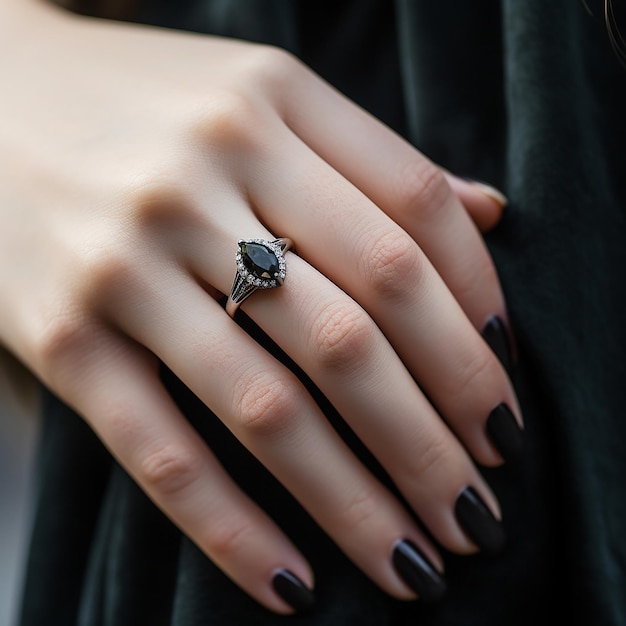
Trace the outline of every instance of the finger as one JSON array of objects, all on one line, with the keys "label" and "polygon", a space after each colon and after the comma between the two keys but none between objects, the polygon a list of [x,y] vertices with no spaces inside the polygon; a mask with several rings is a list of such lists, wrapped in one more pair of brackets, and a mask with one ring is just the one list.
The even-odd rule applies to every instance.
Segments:
[{"label": "finger", "polygon": [[506,322],[506,309],[496,272],[480,235],[461,203],[447,183],[441,170],[408,143],[311,73],[301,73],[303,83],[294,86],[284,104],[286,120],[297,135],[327,162],[367,196],[417,241],[453,293],[476,328],[481,330],[489,318],[496,315]]},{"label": "finger", "polygon": [[[292,135],[291,145],[286,141],[263,162],[260,175],[251,180],[250,195],[262,218],[273,230],[281,226],[280,236],[287,235],[295,240],[298,253],[349,294],[373,317],[424,391],[478,461],[486,465],[500,465],[504,454],[515,455],[519,453],[521,417],[514,391],[504,369],[476,331],[446,284],[414,240],[366,196]],[[502,316],[503,307],[493,266],[486,256],[480,254],[480,260],[488,264],[471,278],[478,276],[491,285],[490,294],[499,302],[491,304]],[[502,414],[494,409],[501,405],[507,407]]]},{"label": "finger", "polygon": [[257,294],[242,306],[307,373],[391,477],[411,506],[439,542],[451,550],[464,553],[476,549],[468,541],[467,530],[455,515],[455,500],[469,485],[479,492],[496,519],[500,517],[498,504],[461,444],[440,418],[374,322],[364,310],[297,256],[289,255],[289,283],[279,290]]},{"label": "finger", "polygon": [[73,359],[80,367],[66,368],[67,396],[70,402],[88,421],[112,453],[148,495],[163,511],[206,555],[251,596],[268,608],[279,613],[290,613],[312,602],[313,575],[305,559],[261,509],[239,490],[204,443],[180,413],[158,379],[156,359],[134,346],[107,333],[94,345],[89,346],[91,356]]},{"label": "finger", "polygon": [[[429,527],[438,540],[452,550],[467,552],[475,549],[455,515],[454,504],[460,493],[470,485],[479,492],[492,511],[492,518],[499,518],[498,505],[461,445],[443,423],[375,324],[359,306],[312,268],[295,256],[289,255],[290,275],[288,285],[277,292],[261,290],[242,306],[307,373],[320,388],[391,475],[420,517]],[[235,268],[223,242],[215,241],[210,247],[213,254],[207,254],[206,238],[199,236],[187,247],[189,257],[186,261],[197,276],[227,292],[226,276]]]},{"label": "finger", "polygon": [[459,178],[448,172],[443,171],[452,190],[460,200],[479,230],[484,234],[488,233],[498,224],[501,219],[508,200],[500,191],[488,184],[480,181]]},{"label": "finger", "polygon": [[[441,559],[403,507],[358,460],[332,428],[296,377],[264,350],[232,321],[220,306],[189,277],[177,270],[159,270],[159,286],[147,285],[122,294],[127,305],[123,319],[117,313],[119,322],[130,334],[160,357],[189,388],[215,412],[243,444],[275,475],[354,562],[388,593],[401,598],[432,595],[433,580],[438,594],[442,590]],[[407,541],[419,547],[422,557],[421,573],[426,567],[430,588],[413,588],[394,563],[397,546]],[[146,307],[154,313],[147,325],[143,312]],[[214,269],[222,263],[219,256],[212,256]],[[233,273],[232,254],[228,254],[229,274]],[[466,550],[476,549],[465,539]]]}]

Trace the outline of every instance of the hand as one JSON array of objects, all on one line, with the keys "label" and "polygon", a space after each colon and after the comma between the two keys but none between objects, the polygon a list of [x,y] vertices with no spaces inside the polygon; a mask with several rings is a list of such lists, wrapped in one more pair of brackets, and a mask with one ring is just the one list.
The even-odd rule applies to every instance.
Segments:
[{"label": "hand", "polygon": [[398,598],[436,599],[443,590],[441,557],[400,503],[364,468],[330,426],[298,380],[237,326],[216,300],[231,290],[237,239],[291,237],[296,253],[286,253],[287,275],[284,287],[258,291],[241,307],[305,370],[388,472],[413,509],[443,547],[462,554],[495,547],[501,540],[498,503],[473,463],[495,466],[503,460],[485,426],[492,410],[514,432],[522,420],[508,375],[478,333],[493,315],[506,321],[505,305],[492,263],[478,232],[448,180],[478,215],[498,213],[497,205],[465,183],[455,180],[284,52],[242,42],[73,17],[37,4],[9,10],[14,25],[3,39],[0,72],[7,89],[0,105],[0,151],[14,156],[0,172],[0,293],[0,340],[48,386],[87,420],[110,450],[158,506],[231,578],[271,611],[288,612],[306,602],[314,577],[303,557],[262,510],[239,490],[163,389],[158,376],[158,361],[164,362],[286,486],[349,557],[381,587]]}]

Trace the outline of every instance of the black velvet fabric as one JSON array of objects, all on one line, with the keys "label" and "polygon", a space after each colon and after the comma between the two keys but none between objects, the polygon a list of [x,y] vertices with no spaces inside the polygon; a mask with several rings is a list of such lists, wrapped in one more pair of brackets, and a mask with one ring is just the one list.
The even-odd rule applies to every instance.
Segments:
[{"label": "black velvet fabric", "polygon": [[[445,167],[461,174],[489,181],[502,188],[511,200],[501,224],[487,236],[506,294],[520,355],[514,379],[526,421],[526,451],[521,468],[484,471],[502,504],[509,542],[499,557],[445,555],[449,591],[443,601],[433,606],[396,601],[379,590],[338,551],[293,499],[253,459],[183,385],[164,369],[163,378],[175,399],[241,485],[270,513],[310,560],[317,577],[317,605],[310,614],[285,618],[273,615],[248,598],[168,522],[115,463],[79,418],[46,391],[46,423],[41,443],[38,499],[20,626],[169,624],[173,626],[273,624],[332,625],[514,626],[541,623],[611,626],[626,625],[626,454],[626,423],[622,396],[625,377],[626,178],[624,172],[626,129],[626,72],[612,52],[598,5],[591,16],[582,3],[570,0],[386,0],[374,1],[188,0],[176,4],[155,0],[141,18],[144,22],[273,43],[287,48]],[[241,322],[271,350],[275,347],[243,316]],[[377,470],[372,458],[344,433],[364,460]],[[317,394],[330,419],[342,428],[328,403]]]}]

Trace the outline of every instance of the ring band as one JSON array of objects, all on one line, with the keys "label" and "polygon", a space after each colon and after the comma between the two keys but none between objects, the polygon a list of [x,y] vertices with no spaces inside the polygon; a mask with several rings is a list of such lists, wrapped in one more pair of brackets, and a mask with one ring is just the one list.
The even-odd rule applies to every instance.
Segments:
[{"label": "ring band", "polygon": [[286,263],[283,254],[292,247],[293,243],[289,238],[280,238],[271,241],[262,239],[239,240],[237,252],[235,258],[237,268],[230,295],[226,305],[226,312],[233,318],[241,303],[257,289],[267,289],[282,286],[286,276]]}]

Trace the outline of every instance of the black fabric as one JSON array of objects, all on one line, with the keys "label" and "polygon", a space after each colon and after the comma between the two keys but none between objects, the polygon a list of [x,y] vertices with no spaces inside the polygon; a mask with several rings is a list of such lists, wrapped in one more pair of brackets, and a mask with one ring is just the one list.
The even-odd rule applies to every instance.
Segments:
[{"label": "black fabric", "polygon": [[[317,608],[309,615],[286,618],[269,614],[230,582],[150,504],[75,415],[48,394],[40,460],[39,508],[34,528],[21,626],[167,624],[175,626],[271,624],[352,625],[512,626],[539,623],[612,626],[626,625],[626,488],[626,427],[622,396],[626,344],[624,278],[626,267],[626,179],[624,175],[626,72],[612,52],[601,15],[589,15],[582,3],[565,0],[410,0],[353,2],[252,0],[155,1],[142,19],[147,22],[274,43],[291,50],[343,91],[404,135],[428,155],[457,173],[493,182],[511,199],[500,226],[486,237],[504,285],[520,356],[514,380],[526,421],[526,454],[521,468],[484,471],[502,504],[509,544],[499,557],[445,555],[449,589],[445,600],[433,606],[395,601],[379,590],[338,551],[288,494],[251,457],[181,383],[164,369],[164,380],[189,419],[208,441],[240,484],[271,514],[311,562],[317,577]],[[241,322],[271,350],[271,342],[243,317]],[[343,432],[365,461],[379,471],[368,453]],[[317,395],[329,418],[342,428],[330,405]]]}]

